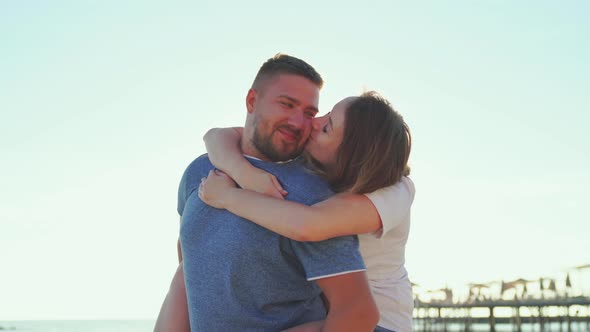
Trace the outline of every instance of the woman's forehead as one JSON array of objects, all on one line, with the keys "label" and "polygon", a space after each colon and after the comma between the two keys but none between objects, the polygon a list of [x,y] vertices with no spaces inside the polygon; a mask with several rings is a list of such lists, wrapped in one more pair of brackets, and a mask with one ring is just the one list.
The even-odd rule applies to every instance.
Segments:
[{"label": "woman's forehead", "polygon": [[349,106],[357,97],[347,97],[342,100],[335,105],[332,110],[327,116],[329,116],[332,118],[333,124],[336,127],[342,127],[345,121],[345,112],[346,110]]}]

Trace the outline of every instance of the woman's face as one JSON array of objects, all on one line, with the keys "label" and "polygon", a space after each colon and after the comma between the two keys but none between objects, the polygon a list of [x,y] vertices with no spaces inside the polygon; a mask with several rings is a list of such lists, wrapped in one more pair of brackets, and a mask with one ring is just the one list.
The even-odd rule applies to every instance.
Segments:
[{"label": "woman's face", "polygon": [[333,107],[332,111],[325,115],[314,119],[312,125],[312,132],[305,148],[307,153],[329,171],[334,168],[336,161],[336,156],[338,148],[342,142],[345,123],[345,112],[349,104],[353,101],[355,97],[348,97],[339,102]]}]

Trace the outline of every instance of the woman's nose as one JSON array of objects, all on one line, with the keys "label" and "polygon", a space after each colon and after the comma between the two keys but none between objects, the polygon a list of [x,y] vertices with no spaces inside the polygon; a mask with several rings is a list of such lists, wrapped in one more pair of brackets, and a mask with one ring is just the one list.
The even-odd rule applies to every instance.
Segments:
[{"label": "woman's nose", "polygon": [[323,117],[317,117],[312,120],[312,129],[315,130],[319,130],[323,124],[325,120],[325,116],[321,116]]}]

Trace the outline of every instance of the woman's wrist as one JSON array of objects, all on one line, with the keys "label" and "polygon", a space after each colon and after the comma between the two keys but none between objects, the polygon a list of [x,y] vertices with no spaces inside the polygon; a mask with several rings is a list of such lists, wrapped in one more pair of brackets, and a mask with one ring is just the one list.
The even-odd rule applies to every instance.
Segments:
[{"label": "woman's wrist", "polygon": [[223,204],[222,208],[224,209],[228,209],[233,206],[236,201],[237,201],[237,196],[242,189],[235,187],[233,187],[228,189],[224,199],[223,200],[222,204]]},{"label": "woman's wrist", "polygon": [[253,177],[259,170],[247,161],[244,159],[239,163],[234,163],[234,167],[233,173],[235,174],[235,178],[230,172],[229,174],[238,185],[242,188],[247,189],[251,189],[249,179],[250,181]]}]

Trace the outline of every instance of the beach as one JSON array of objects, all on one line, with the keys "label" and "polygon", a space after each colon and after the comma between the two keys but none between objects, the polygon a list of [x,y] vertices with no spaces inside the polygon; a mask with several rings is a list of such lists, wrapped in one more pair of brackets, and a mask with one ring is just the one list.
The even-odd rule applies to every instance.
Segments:
[{"label": "beach", "polygon": [[140,332],[153,331],[154,324],[154,320],[22,320],[20,321],[0,321],[0,331],[35,332],[123,332]]}]

